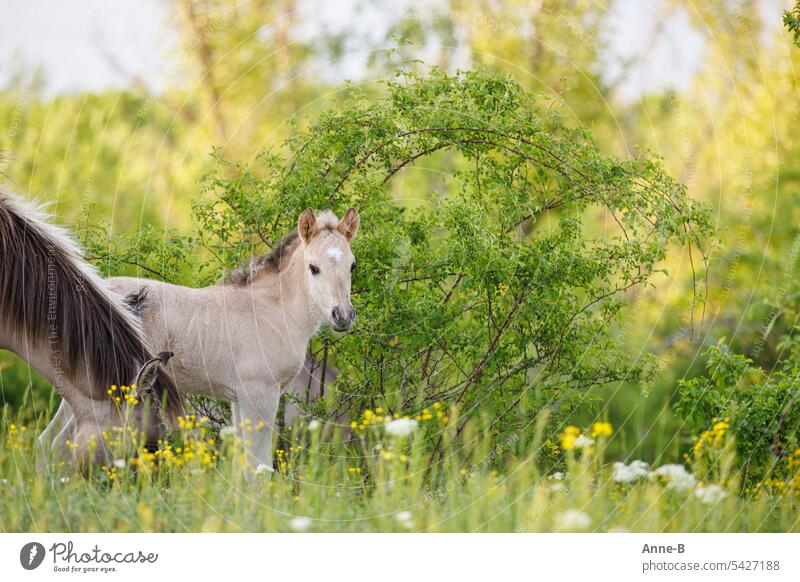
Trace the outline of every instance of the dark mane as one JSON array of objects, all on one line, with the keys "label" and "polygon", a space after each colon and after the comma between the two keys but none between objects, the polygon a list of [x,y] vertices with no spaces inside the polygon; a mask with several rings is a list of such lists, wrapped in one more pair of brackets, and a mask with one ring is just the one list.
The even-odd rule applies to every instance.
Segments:
[{"label": "dark mane", "polygon": [[[27,338],[36,346],[50,343],[56,370],[62,370],[66,377],[75,380],[84,369],[89,372],[91,383],[89,391],[93,398],[102,399],[111,385],[126,385],[133,381],[142,365],[149,357],[136,320],[126,310],[122,301],[109,292],[92,267],[81,258],[79,248],[61,229],[47,223],[37,210],[26,205],[12,196],[0,191],[0,319],[7,330],[17,336]],[[179,414],[182,409],[180,397],[174,384],[166,373],[159,368],[154,386],[157,399],[166,396],[168,415]]]},{"label": "dark mane", "polygon": [[259,273],[264,272],[272,272],[276,273],[281,271],[284,258],[291,256],[300,241],[298,233],[296,230],[281,239],[270,251],[269,253],[252,258],[247,265],[230,270],[225,277],[225,282],[241,285],[246,285],[252,282]]}]

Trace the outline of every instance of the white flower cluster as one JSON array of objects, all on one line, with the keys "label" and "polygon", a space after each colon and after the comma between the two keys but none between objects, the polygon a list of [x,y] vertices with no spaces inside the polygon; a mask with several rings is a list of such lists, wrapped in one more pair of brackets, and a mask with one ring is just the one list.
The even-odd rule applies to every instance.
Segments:
[{"label": "white flower cluster", "polygon": [[394,516],[399,525],[407,529],[412,529],[414,525],[413,514],[409,511],[405,510],[399,512]]},{"label": "white flower cluster", "polygon": [[592,525],[592,518],[584,512],[574,509],[570,509],[555,515],[555,522],[556,528],[560,531],[584,531],[589,529]]},{"label": "white flower cluster", "polygon": [[552,482],[549,487],[550,491],[553,492],[566,491],[567,489],[566,485],[562,482],[565,478],[565,474],[559,471],[552,474],[547,478]]},{"label": "white flower cluster", "polygon": [[667,482],[667,489],[678,491],[686,491],[692,489],[696,486],[697,482],[696,478],[690,473],[686,469],[683,464],[667,464],[659,467],[651,474],[655,477],[663,477]]},{"label": "white flower cluster", "polygon": [[694,490],[694,496],[704,504],[713,504],[728,496],[728,492],[719,484],[698,484],[697,479],[681,464],[667,464],[659,467],[653,471],[649,472],[649,464],[640,460],[634,460],[629,465],[622,462],[614,462],[612,478],[617,483],[630,483],[645,477],[649,474],[651,478],[661,478],[666,481],[666,488],[675,491],[687,491]]},{"label": "white flower cluster", "polygon": [[416,420],[402,418],[404,419],[395,419],[385,425],[384,427],[388,435],[398,437],[406,437],[412,434],[417,428],[418,424]]},{"label": "white flower cluster", "polygon": [[714,504],[726,497],[728,494],[723,487],[717,484],[699,485],[695,491],[695,497],[699,499],[702,503],[709,504]]},{"label": "white flower cluster", "polygon": [[312,524],[311,518],[303,516],[296,516],[291,518],[289,522],[289,526],[293,531],[298,532],[303,532],[307,531],[311,528]]},{"label": "white flower cluster", "polygon": [[262,463],[258,465],[255,469],[255,474],[258,475],[274,473],[274,469],[270,466]]},{"label": "white flower cluster", "polygon": [[635,460],[628,464],[621,462],[615,462],[613,465],[613,472],[612,477],[615,482],[622,483],[630,483],[648,476],[649,472],[649,464],[641,460]]},{"label": "white flower cluster", "polygon": [[573,443],[573,447],[577,449],[587,449],[594,445],[595,442],[593,438],[587,436],[582,434],[575,438]]}]

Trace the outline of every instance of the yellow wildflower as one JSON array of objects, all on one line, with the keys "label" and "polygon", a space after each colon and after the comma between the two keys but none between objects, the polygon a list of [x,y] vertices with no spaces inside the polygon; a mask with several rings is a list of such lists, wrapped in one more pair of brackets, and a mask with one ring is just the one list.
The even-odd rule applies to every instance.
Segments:
[{"label": "yellow wildflower", "polygon": [[592,437],[610,437],[613,432],[613,428],[611,424],[607,422],[595,422],[592,426],[591,431]]},{"label": "yellow wildflower", "polygon": [[573,448],[575,443],[576,438],[581,435],[581,430],[574,426],[567,426],[562,433],[558,435],[561,446],[565,450],[569,450]]}]

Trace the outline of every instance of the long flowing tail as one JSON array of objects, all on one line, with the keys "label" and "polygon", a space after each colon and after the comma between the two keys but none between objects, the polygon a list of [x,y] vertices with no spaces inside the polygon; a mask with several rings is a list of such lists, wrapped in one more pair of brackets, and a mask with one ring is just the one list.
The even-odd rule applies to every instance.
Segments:
[{"label": "long flowing tail", "polygon": [[[10,330],[39,346],[48,344],[59,352],[60,364],[67,378],[75,378],[78,371],[87,370],[91,379],[90,396],[103,399],[109,386],[132,383],[144,361],[150,359],[138,323],[125,307],[123,301],[104,284],[93,267],[83,259],[80,248],[63,229],[46,222],[43,212],[12,195],[0,191],[0,318]],[[166,403],[166,414],[171,417],[182,414],[182,402],[176,386],[167,373],[160,369],[153,385],[154,396]]]}]

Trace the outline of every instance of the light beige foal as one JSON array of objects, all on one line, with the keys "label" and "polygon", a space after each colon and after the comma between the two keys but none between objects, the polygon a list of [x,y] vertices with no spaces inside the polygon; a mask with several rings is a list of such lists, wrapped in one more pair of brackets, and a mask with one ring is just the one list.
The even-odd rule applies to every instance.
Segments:
[{"label": "light beige foal", "polygon": [[255,258],[247,267],[233,271],[222,284],[198,289],[135,278],[111,278],[110,283],[113,290],[128,297],[130,305],[141,317],[143,334],[149,345],[173,352],[168,368],[182,393],[193,393],[227,400],[232,402],[234,425],[241,428],[251,465],[272,467],[272,435],[280,396],[301,371],[311,337],[326,323],[337,331],[347,331],[356,316],[350,299],[351,275],[356,263],[349,245],[358,232],[359,214],[351,208],[340,222],[331,211],[323,211],[317,216],[308,208],[300,215],[297,231],[283,239],[270,254]]}]

